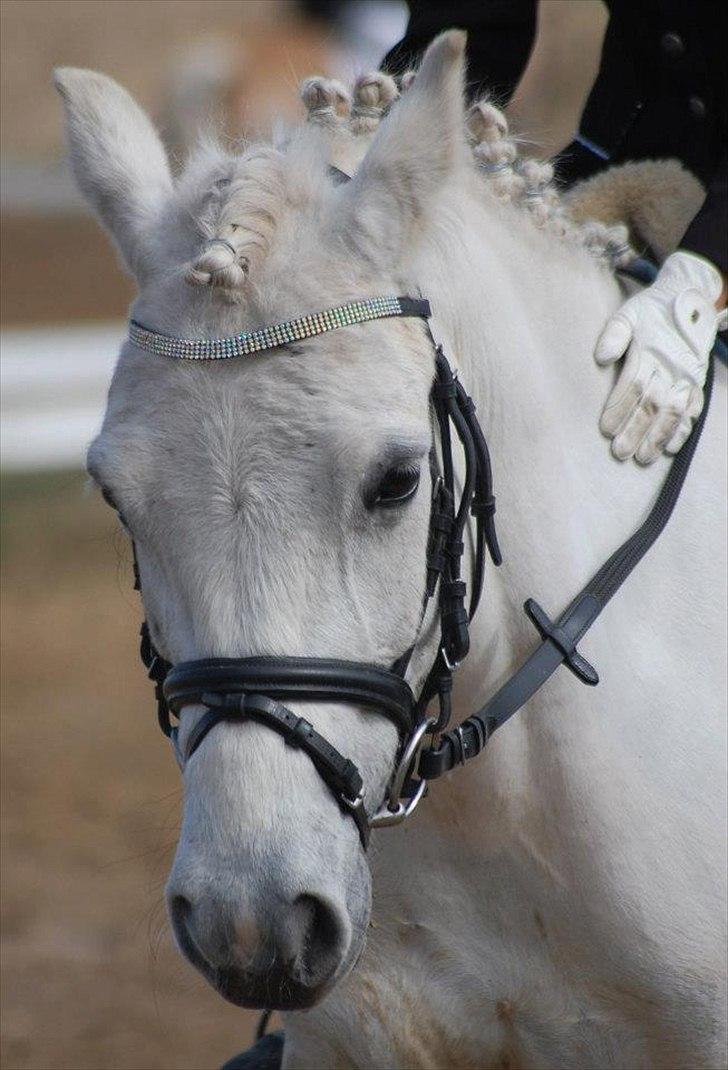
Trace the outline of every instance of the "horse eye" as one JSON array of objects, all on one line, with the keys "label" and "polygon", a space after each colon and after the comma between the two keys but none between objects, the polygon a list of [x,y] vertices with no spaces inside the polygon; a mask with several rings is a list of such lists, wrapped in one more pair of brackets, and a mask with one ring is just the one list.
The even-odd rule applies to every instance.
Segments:
[{"label": "horse eye", "polygon": [[370,507],[389,507],[399,505],[413,497],[418,488],[420,477],[420,470],[418,466],[411,465],[396,466],[389,469],[375,487],[366,504]]}]

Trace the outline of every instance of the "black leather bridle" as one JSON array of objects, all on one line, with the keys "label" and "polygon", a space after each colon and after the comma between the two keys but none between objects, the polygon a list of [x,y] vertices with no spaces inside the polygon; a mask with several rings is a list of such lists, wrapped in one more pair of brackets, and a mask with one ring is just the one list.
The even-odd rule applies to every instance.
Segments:
[{"label": "black leather bridle", "polygon": [[[368,845],[370,828],[399,823],[411,813],[426,791],[427,782],[482,752],[493,732],[523,706],[563,662],[586,685],[598,684],[598,674],[577,651],[577,643],[663,530],[679,496],[705,422],[712,388],[713,362],[709,366],[704,407],[687,442],[675,459],[646,521],[612,555],[554,622],[532,598],[523,606],[541,636],[541,643],[489,701],[454,729],[449,729],[453,672],[469,652],[469,624],[477,610],[483,586],[486,551],[497,566],[502,562],[494,525],[495,503],[488,447],[473,404],[434,338],[435,371],[431,395],[438,441],[431,454],[434,473],[423,619],[430,599],[438,595],[440,637],[435,658],[417,698],[404,678],[417,641],[390,667],[319,657],[208,658],[171,665],[156,652],[146,622],[141,627],[141,656],[155,687],[161,731],[172,739],[181,767],[195,752],[212,729],[221,722],[257,721],[281,735],[288,744],[305,752],[341,808],[355,820],[363,847]],[[170,339],[132,323],[132,343],[164,356],[186,359],[221,359],[277,348],[292,337],[304,337],[375,318],[414,316],[429,321],[429,303],[421,298],[372,298],[234,338],[201,342]],[[363,782],[358,769],[317,731],[283,704],[287,701],[331,701],[357,704],[387,717],[397,728],[400,743],[386,802],[372,813],[365,807]],[[190,704],[206,707],[181,748],[170,718]],[[469,603],[466,583],[461,574],[465,532],[470,518],[476,522]],[[453,433],[464,454],[464,485],[456,489],[453,454]],[[648,270],[641,261],[635,277],[648,282]],[[433,698],[440,704],[437,716],[427,716]],[[134,553],[136,588],[141,587]]]},{"label": "black leather bridle", "polygon": [[[494,524],[495,503],[488,446],[475,416],[475,407],[453,372],[440,346],[435,347],[435,377],[430,395],[439,447],[431,450],[433,481],[426,582],[421,617],[423,621],[429,601],[438,593],[440,638],[435,659],[417,699],[405,679],[415,643],[390,667],[323,657],[208,658],[171,665],[156,652],[146,622],[141,627],[141,657],[156,686],[159,722],[163,732],[174,741],[180,765],[186,764],[212,729],[222,722],[257,721],[281,735],[286,743],[305,752],[344,812],[352,815],[365,848],[372,825],[395,823],[409,814],[424,793],[424,782],[410,782],[409,773],[425,734],[441,733],[450,721],[453,671],[469,651],[469,623],[477,608],[482,590],[486,547],[497,565],[501,560]],[[372,815],[366,811],[363,782],[356,765],[313,728],[309,721],[291,712],[286,701],[324,701],[352,703],[382,714],[394,723],[400,739],[396,767],[386,806]],[[203,705],[207,710],[193,726],[181,750],[169,715],[177,716],[188,705]],[[475,522],[474,547],[470,602],[466,609],[467,585],[461,574],[466,526],[471,515]],[[429,318],[429,303],[421,299],[399,298],[404,315]],[[465,460],[463,485],[459,493],[455,485],[453,435],[462,447]],[[440,709],[437,718],[427,718],[428,706],[437,696]],[[140,588],[139,572],[134,555],[136,586]]]}]

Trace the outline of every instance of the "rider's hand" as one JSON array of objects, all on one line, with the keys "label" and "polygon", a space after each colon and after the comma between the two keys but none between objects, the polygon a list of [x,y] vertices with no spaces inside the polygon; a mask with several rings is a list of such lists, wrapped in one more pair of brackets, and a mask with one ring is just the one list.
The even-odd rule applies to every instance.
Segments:
[{"label": "rider's hand", "polygon": [[653,284],[631,297],[608,322],[598,341],[595,353],[596,362],[604,365],[615,362],[626,353],[626,359],[603,411],[600,423],[601,431],[612,439],[612,452],[620,461],[633,457],[643,465],[654,461],[663,450],[675,454],[685,442],[703,405],[703,389],[709,357],[721,319],[716,307],[725,291],[722,274],[708,260],[680,250],[666,260]]}]

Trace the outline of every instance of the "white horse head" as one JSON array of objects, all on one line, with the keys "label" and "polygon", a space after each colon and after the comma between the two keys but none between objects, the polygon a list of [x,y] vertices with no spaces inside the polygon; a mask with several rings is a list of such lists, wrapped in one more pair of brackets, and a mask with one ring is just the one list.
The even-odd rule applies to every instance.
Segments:
[{"label": "white horse head", "polygon": [[[389,666],[414,643],[422,610],[431,494],[429,393],[433,374],[433,347],[421,324],[408,319],[355,326],[249,359],[202,366],[183,365],[125,346],[112,384],[103,429],[89,450],[88,469],[116,506],[135,542],[147,618],[156,648],[171,662],[207,656],[319,655]],[[257,148],[234,158],[206,149],[174,183],[158,135],[128,94],[103,75],[60,70],[57,82],[67,105],[73,163],[80,184],[109,228],[140,287],[132,316],[159,331],[186,338],[227,335],[377,294],[402,292],[403,266],[440,193],[466,159],[462,114],[462,34],[450,33],[433,47],[413,89],[377,139],[351,184],[335,187],[328,174],[327,146],[310,126],[283,149]],[[309,1004],[357,960],[371,909],[369,872],[354,823],[337,807],[308,759],[261,726],[219,726],[186,768],[184,821],[167,895],[176,933],[184,951],[233,1001],[256,1004]],[[368,806],[378,804],[392,771],[397,741],[395,727],[376,713],[332,704],[306,705],[306,717],[363,772]],[[182,740],[202,711],[191,706],[182,713]],[[418,649],[420,670],[427,664],[432,638]]]},{"label": "white horse head", "polygon": [[[715,888],[722,881],[722,648],[721,425],[726,385],[718,374],[712,415],[671,526],[584,641],[603,678],[599,689],[583,689],[563,671],[491,741],[481,762],[438,784],[413,827],[381,833],[368,866],[354,822],[339,808],[308,757],[259,724],[219,724],[186,765],[184,819],[167,895],[179,946],[226,997],[240,1004],[294,1009],[326,1002],[286,1022],[286,1065],[471,1066],[719,1066],[722,962]],[[204,147],[175,182],[153,127],[121,88],[95,73],[60,71],[76,174],[140,285],[132,316],[148,328],[179,338],[222,338],[366,297],[420,292],[434,304],[434,328],[476,399],[493,453],[509,564],[493,571],[455,694],[456,711],[467,714],[518,666],[536,638],[519,607],[530,593],[554,611],[564,607],[645,514],[666,471],[664,458],[646,471],[618,465],[597,433],[607,385],[589,355],[622,294],[603,253],[620,255],[620,236],[594,225],[578,232],[559,211],[547,165],[519,166],[501,114],[487,104],[463,115],[463,35],[453,31],[435,40],[413,82],[380,124],[377,117],[395,94],[388,80],[363,79],[347,120],[348,95],[324,79],[305,86],[312,122],[280,148],[258,147],[234,157]],[[341,658],[388,667],[417,640],[408,678],[416,694],[435,654],[436,630],[422,622],[431,491],[433,346],[417,319],[388,319],[344,328],[247,359],[183,363],[125,345],[113,380],[103,430],[88,452],[90,473],[113,500],[136,544],[147,619],[158,651],[172,663],[209,656],[294,655]],[[292,705],[362,771],[369,811],[379,804],[395,763],[397,730],[378,713],[346,704]],[[190,705],[181,714],[181,749],[205,709]],[[357,173],[346,185],[331,181],[329,163]],[[375,922],[362,954],[371,906],[372,872]]]}]

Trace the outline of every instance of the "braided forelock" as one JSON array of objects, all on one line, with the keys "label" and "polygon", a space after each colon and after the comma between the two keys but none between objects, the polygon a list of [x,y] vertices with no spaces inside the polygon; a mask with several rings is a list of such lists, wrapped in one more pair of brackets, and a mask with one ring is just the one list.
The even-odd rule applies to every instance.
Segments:
[{"label": "braided forelock", "polygon": [[[207,188],[203,191],[195,221],[198,232],[204,240],[204,246],[190,265],[187,274],[188,281],[194,285],[219,287],[227,300],[239,300],[247,275],[266,254],[270,246],[284,202],[284,157],[280,150],[268,145],[255,145],[237,158],[220,153],[207,175]],[[194,160],[189,167],[193,172],[197,166]]]}]

